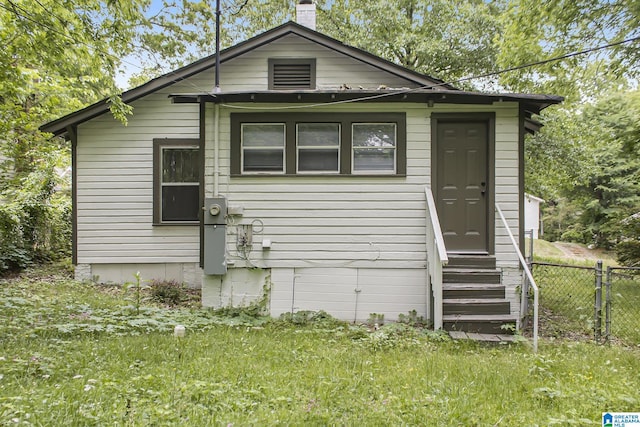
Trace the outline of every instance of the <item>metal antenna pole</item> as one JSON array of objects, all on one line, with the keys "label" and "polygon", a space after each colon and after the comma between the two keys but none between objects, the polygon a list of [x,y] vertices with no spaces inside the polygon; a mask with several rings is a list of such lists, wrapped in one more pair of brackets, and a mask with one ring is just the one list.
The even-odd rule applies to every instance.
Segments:
[{"label": "metal antenna pole", "polygon": [[220,4],[220,0],[216,0],[216,42],[215,65],[215,85],[214,92],[218,93],[221,91],[220,88],[219,78],[220,70],[220,17],[221,13]]}]

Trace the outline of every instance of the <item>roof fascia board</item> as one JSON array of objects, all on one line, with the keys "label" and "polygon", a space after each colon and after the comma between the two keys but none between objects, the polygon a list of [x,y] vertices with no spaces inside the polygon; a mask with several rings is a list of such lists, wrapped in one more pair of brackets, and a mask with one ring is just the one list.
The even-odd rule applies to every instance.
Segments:
[{"label": "roof fascia board", "polygon": [[[221,63],[237,57],[245,53],[290,34],[294,34],[311,41],[382,70],[425,86],[435,85],[452,89],[450,86],[442,86],[443,82],[428,77],[378,57],[363,50],[345,44],[337,40],[316,31],[309,29],[294,22],[288,22],[221,51],[220,56]],[[153,92],[164,88],[215,66],[215,55],[211,55],[181,68],[158,77],[142,85],[122,93],[122,102],[129,103]],[[109,107],[106,98],[89,106],[43,125],[39,128],[45,132],[50,132],[58,135],[63,134],[68,126],[75,125],[94,118],[108,111]]]},{"label": "roof fascia board", "polygon": [[494,94],[477,92],[413,90],[403,91],[383,90],[379,91],[367,90],[329,90],[323,91],[301,90],[299,91],[247,91],[212,93],[171,94],[174,103],[187,103],[210,102],[214,103],[231,102],[289,103],[320,102],[327,102],[347,100],[359,100],[363,102],[396,102],[400,101],[409,102],[424,102],[431,101],[439,103],[479,103],[486,104],[506,102],[516,102],[522,104],[529,120],[533,114],[537,114],[546,107],[562,102],[562,97],[543,95],[511,94]]},{"label": "roof fascia board", "polygon": [[[129,103],[156,91],[188,78],[215,66],[215,55],[209,56],[151,80],[147,83],[124,92],[121,96],[124,103]],[[108,111],[107,98],[64,116],[41,126],[39,130],[57,135],[65,133],[68,126],[78,124],[94,118]],[[220,59],[221,63],[241,55],[246,52],[271,42],[289,33],[288,31],[283,31],[286,24],[255,37],[239,43],[220,52]]]}]

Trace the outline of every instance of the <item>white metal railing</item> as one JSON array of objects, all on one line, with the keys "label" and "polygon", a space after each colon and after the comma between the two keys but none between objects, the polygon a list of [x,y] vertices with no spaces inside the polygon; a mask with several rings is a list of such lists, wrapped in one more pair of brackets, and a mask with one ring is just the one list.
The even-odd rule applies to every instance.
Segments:
[{"label": "white metal railing", "polygon": [[[534,352],[537,352],[538,346],[538,322],[539,318],[538,314],[539,302],[539,289],[523,256],[509,227],[502,211],[498,204],[496,202],[495,207],[509,236],[512,244],[519,258],[520,263],[525,273],[525,276],[534,292],[534,298],[533,331],[533,346]],[[520,297],[524,299],[528,297],[528,290],[523,287]],[[526,306],[523,302],[521,306]]]},{"label": "white metal railing", "polygon": [[[430,188],[426,186],[425,191],[427,204],[426,239],[427,264],[430,281],[429,289],[433,294],[434,303],[433,314],[434,329],[437,330],[443,328],[443,285],[442,272],[443,268],[448,262],[448,258],[432,192]],[[427,295],[427,307],[430,306],[429,301],[430,295]]]}]

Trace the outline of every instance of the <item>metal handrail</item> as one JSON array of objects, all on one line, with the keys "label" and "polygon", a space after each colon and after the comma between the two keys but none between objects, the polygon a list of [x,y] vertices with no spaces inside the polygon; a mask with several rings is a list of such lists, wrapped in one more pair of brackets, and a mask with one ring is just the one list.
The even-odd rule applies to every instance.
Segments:
[{"label": "metal handrail", "polygon": [[426,237],[427,262],[429,275],[431,280],[431,287],[434,298],[434,312],[433,314],[435,330],[442,329],[443,325],[443,316],[442,309],[443,303],[442,280],[442,269],[448,262],[448,258],[444,241],[442,234],[435,203],[433,195],[430,188],[426,186],[425,191],[427,206]]},{"label": "metal handrail", "polygon": [[[534,304],[533,327],[533,348],[534,352],[537,352],[538,346],[538,325],[539,315],[538,311],[539,307],[539,289],[523,256],[509,227],[502,211],[498,204],[496,202],[495,207],[510,238],[512,244],[518,256],[520,263],[531,286],[534,292]],[[526,292],[522,291],[522,298],[526,298]]]}]

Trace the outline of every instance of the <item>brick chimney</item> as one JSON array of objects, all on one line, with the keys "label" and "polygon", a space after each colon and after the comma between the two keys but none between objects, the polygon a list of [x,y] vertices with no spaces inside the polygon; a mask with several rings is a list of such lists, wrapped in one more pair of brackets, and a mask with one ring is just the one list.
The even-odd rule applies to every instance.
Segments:
[{"label": "brick chimney", "polygon": [[300,0],[296,7],[296,19],[297,23],[316,31],[316,7],[312,0]]}]

